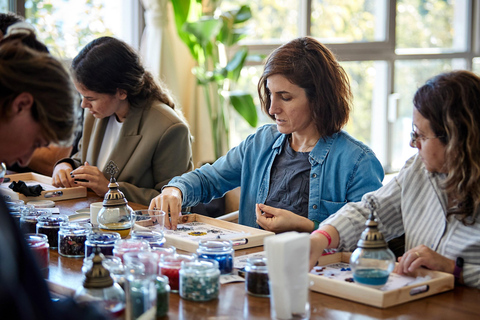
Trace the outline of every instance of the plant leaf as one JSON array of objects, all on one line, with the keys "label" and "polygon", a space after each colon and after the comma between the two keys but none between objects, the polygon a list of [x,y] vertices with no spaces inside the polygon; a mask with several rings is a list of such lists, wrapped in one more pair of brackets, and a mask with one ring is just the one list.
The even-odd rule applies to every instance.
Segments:
[{"label": "plant leaf", "polygon": [[215,39],[221,28],[223,23],[222,20],[209,17],[203,17],[197,21],[191,22],[186,22],[183,26],[183,31],[190,33],[197,39],[198,43],[200,43],[203,48],[207,47],[208,43]]},{"label": "plant leaf", "polygon": [[244,47],[243,47],[237,51],[234,56],[228,63],[226,67],[226,69],[229,73],[229,78],[235,81],[235,83],[238,79],[245,62],[246,58],[248,54],[248,48]]},{"label": "plant leaf", "polygon": [[236,91],[232,91],[228,93],[230,99],[230,103],[241,116],[249,123],[251,127],[257,127],[258,118],[256,108],[251,95],[245,92]]}]

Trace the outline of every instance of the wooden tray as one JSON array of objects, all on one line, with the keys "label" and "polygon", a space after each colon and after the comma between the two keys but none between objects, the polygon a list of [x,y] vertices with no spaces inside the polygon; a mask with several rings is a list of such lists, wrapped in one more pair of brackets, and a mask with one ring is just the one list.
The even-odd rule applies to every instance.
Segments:
[{"label": "wooden tray", "polygon": [[[87,193],[87,189],[85,187],[81,186],[69,188],[57,188],[52,185],[52,178],[47,176],[31,172],[26,173],[22,173],[7,175],[4,178],[10,178],[10,182],[5,182],[0,185],[0,192],[5,195],[9,195],[13,201],[19,199],[27,202],[33,200],[49,200],[56,201],[86,197]],[[27,185],[38,184],[42,185],[44,191],[42,191],[40,196],[34,197],[27,197],[21,193],[15,192],[8,187],[11,182],[20,180],[24,181]]]},{"label": "wooden tray", "polygon": [[[354,283],[334,279],[309,273],[310,283],[310,289],[314,291],[331,295],[380,308],[386,308],[422,298],[454,289],[454,278],[452,274],[429,270],[422,268],[417,270],[415,277],[422,277],[429,276],[432,278],[423,282],[409,285],[396,289],[388,291],[383,291]],[[344,262],[349,263],[350,253],[342,252],[323,256],[319,259],[319,265],[323,266],[339,262]]]},{"label": "wooden tray", "polygon": [[[268,236],[274,235],[274,233],[267,231],[234,223],[213,218],[197,214],[190,214],[179,217],[179,222],[184,223],[197,222],[201,222],[212,226],[237,232],[242,232],[246,235],[233,239],[231,239],[234,244],[233,248],[236,250],[259,246],[263,246],[263,239]],[[166,244],[188,252],[195,252],[198,247],[198,241],[187,239],[174,235],[165,233]],[[181,227],[181,223],[177,226]]]}]

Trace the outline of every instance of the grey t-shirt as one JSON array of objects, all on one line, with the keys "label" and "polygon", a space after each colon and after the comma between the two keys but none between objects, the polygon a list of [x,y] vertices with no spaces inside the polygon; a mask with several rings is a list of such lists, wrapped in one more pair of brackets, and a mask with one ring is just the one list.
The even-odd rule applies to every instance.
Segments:
[{"label": "grey t-shirt", "polygon": [[309,177],[311,166],[309,159],[309,152],[296,152],[291,147],[288,139],[286,139],[284,147],[279,155],[275,159],[271,171],[269,192],[265,204],[276,208],[285,209],[304,217],[308,217],[309,185]]}]

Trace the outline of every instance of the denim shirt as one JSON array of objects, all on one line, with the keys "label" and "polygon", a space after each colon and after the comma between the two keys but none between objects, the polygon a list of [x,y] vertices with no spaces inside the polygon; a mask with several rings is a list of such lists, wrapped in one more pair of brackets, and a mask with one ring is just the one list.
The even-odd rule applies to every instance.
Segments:
[{"label": "denim shirt", "polygon": [[[193,171],[172,179],[167,186],[177,187],[181,190],[183,197],[182,207],[194,206],[200,203],[207,203],[214,199],[222,196],[228,191],[241,186],[239,217],[240,224],[257,228],[255,209],[255,203],[264,203],[269,191],[271,167],[276,156],[281,152],[288,135],[278,132],[276,125],[270,125],[263,126],[211,165],[207,164]],[[328,137],[319,140],[309,155],[309,160],[311,164],[308,218],[320,222],[343,207],[347,202],[360,201],[363,194],[377,189],[382,186],[384,174],[383,168],[371,149],[362,143],[356,140],[343,130]]]}]

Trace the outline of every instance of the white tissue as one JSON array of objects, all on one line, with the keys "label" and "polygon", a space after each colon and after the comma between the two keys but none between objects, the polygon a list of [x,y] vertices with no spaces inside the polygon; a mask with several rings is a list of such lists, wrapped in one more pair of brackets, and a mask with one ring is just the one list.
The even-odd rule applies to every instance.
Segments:
[{"label": "white tissue", "polygon": [[271,300],[277,319],[290,319],[296,314],[300,315],[305,313],[305,307],[307,303],[308,295],[308,282],[310,242],[310,238],[308,233],[289,232],[265,238],[264,243],[267,260],[267,266],[269,275]]}]

